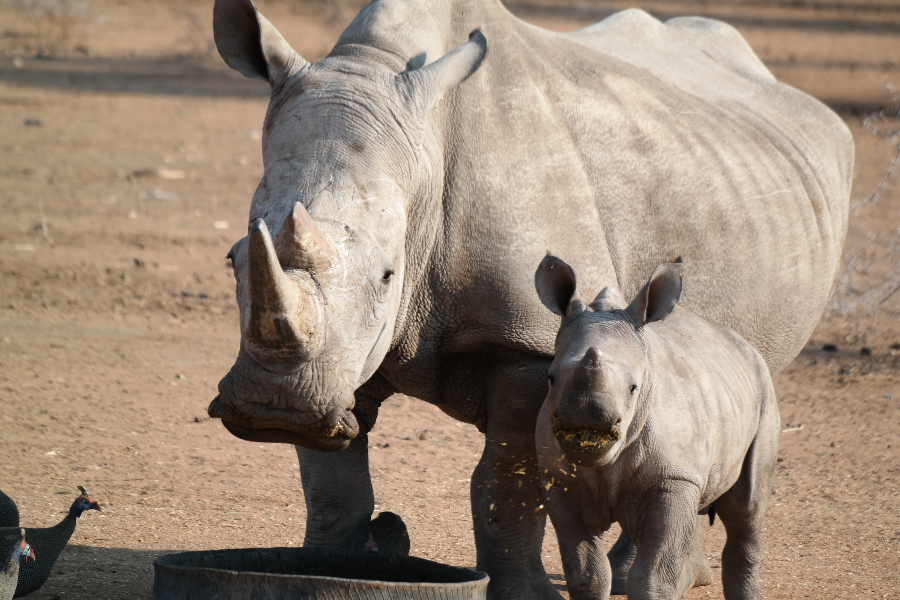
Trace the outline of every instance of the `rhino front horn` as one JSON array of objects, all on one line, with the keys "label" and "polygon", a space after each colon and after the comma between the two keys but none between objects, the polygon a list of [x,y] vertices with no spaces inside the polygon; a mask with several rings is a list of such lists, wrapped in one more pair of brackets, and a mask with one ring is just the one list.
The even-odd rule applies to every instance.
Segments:
[{"label": "rhino front horn", "polygon": [[248,273],[249,315],[243,332],[248,351],[257,359],[287,362],[295,362],[309,359],[318,347],[324,320],[314,286],[288,276],[282,269],[266,224],[262,219],[256,219],[250,227],[248,243]]},{"label": "rhino front horn", "polygon": [[335,254],[333,249],[301,202],[296,202],[290,214],[284,222],[275,239],[274,246],[281,265],[285,267],[315,271],[323,271],[330,267]]}]

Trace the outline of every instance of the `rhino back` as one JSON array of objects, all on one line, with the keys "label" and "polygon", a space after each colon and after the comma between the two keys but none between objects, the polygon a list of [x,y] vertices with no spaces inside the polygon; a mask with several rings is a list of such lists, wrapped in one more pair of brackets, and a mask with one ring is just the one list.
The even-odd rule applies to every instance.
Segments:
[{"label": "rhino back", "polygon": [[[436,279],[459,301],[448,310],[468,322],[483,322],[470,312],[496,314],[485,336],[549,355],[557,322],[540,305],[530,286],[534,266],[548,250],[570,262],[580,275],[581,290],[617,284],[626,296],[636,293],[654,265],[681,256],[688,266],[684,304],[706,317],[732,326],[760,350],[775,374],[794,357],[809,336],[832,288],[846,226],[853,148],[847,127],[825,106],[789,87],[775,82],[743,44],[711,27],[655,24],[671,31],[673,40],[700,38],[710,46],[725,37],[719,56],[733,55],[730,65],[698,48],[686,61],[683,78],[670,57],[677,50],[657,42],[655,57],[667,57],[672,70],[651,72],[654,54],[637,39],[614,56],[585,45],[586,33],[556,34],[500,17],[483,25],[491,44],[484,66],[454,92],[442,111],[447,171],[437,266],[452,271]],[[632,51],[643,57],[637,65],[620,59]],[[707,73],[709,84],[696,86],[697,73]],[[522,323],[537,325],[523,333]]]}]

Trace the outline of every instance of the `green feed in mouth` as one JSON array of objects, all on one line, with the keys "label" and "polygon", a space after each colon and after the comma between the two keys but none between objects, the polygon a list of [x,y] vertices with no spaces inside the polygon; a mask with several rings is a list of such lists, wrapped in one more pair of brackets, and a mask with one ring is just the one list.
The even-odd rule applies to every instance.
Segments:
[{"label": "green feed in mouth", "polygon": [[558,420],[554,420],[550,431],[556,436],[559,441],[571,445],[576,445],[586,449],[591,448],[600,449],[611,443],[618,441],[621,437],[621,433],[619,427],[615,425],[609,432],[600,432],[586,428],[572,429],[566,429],[562,428]]}]

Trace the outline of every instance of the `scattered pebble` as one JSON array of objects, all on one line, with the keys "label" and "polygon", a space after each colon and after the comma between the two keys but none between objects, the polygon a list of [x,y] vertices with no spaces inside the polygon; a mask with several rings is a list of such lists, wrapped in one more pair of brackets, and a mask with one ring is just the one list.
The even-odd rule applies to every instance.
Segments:
[{"label": "scattered pebble", "polygon": [[826,352],[836,352],[838,351],[838,347],[836,345],[832,344],[824,344],[822,349]]},{"label": "scattered pebble", "polygon": [[158,174],[161,178],[169,180],[182,180],[186,179],[186,172],[182,170],[164,169],[159,169]]},{"label": "scattered pebble", "polygon": [[38,119],[32,118],[26,118],[24,122],[25,126],[41,126],[42,122]]},{"label": "scattered pebble", "polygon": [[13,244],[12,249],[17,252],[28,251],[35,251],[35,246],[31,244]]},{"label": "scattered pebble", "polygon": [[228,221],[214,221],[212,225],[214,229],[222,230],[226,230],[230,228]]},{"label": "scattered pebble", "polygon": [[870,356],[872,355],[872,351],[869,347],[864,347],[860,349],[860,354],[864,356]]},{"label": "scattered pebble", "polygon": [[178,195],[173,192],[167,192],[160,190],[147,190],[139,192],[137,196],[139,200],[149,200],[172,201],[178,201]]}]

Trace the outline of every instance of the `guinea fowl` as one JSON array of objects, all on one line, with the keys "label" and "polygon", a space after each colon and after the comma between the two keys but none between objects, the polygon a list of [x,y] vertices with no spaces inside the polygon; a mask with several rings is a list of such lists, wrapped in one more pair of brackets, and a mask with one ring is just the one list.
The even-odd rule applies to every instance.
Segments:
[{"label": "guinea fowl", "polygon": [[0,529],[15,528],[19,526],[19,513],[16,504],[11,498],[1,491],[0,492]]},{"label": "guinea fowl", "polygon": [[376,518],[362,524],[353,534],[351,548],[358,549],[364,549],[388,555],[395,555],[408,556],[410,549],[410,539],[405,524],[399,515],[391,512],[381,512]]},{"label": "guinea fowl", "polygon": [[14,596],[17,587],[21,559],[25,558],[27,564],[28,558],[35,559],[35,555],[30,546],[25,540],[26,533],[24,529],[19,529],[18,540],[14,537],[0,536],[0,551],[3,555],[8,556],[8,560],[3,564],[0,573],[0,600],[11,600]]},{"label": "guinea fowl", "polygon": [[[13,597],[18,598],[39,589],[46,581],[55,562],[60,554],[67,544],[76,527],[77,520],[85,510],[101,510],[100,505],[88,497],[84,488],[78,485],[81,494],[72,504],[66,517],[58,524],[49,528],[24,528],[25,534],[36,554],[41,559],[20,566],[18,577],[18,583]],[[14,529],[0,529],[0,539],[6,539],[15,533]]]}]

